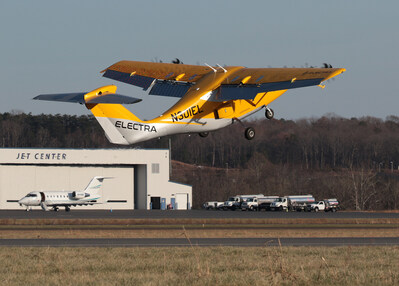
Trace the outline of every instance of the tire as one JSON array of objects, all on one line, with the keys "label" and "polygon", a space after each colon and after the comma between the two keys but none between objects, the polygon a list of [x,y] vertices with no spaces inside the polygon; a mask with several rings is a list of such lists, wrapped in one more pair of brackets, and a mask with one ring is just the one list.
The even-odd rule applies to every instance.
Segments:
[{"label": "tire", "polygon": [[203,137],[204,138],[208,136],[209,134],[209,132],[202,132],[198,133],[200,137]]},{"label": "tire", "polygon": [[281,205],[279,208],[279,211],[283,211],[283,207]]},{"label": "tire", "polygon": [[250,127],[248,127],[247,129],[246,127],[245,134],[245,138],[248,140],[252,140],[255,136],[255,132],[254,128]]},{"label": "tire", "polygon": [[317,206],[314,210],[316,212],[320,211],[319,210]]},{"label": "tire", "polygon": [[274,117],[274,113],[273,109],[266,109],[265,113],[265,117],[270,120],[271,119]]}]

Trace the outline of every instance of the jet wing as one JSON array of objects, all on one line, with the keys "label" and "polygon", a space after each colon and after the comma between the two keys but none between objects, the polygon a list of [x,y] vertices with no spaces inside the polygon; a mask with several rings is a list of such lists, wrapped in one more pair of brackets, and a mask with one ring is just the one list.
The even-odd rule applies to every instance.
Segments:
[{"label": "jet wing", "polygon": [[213,96],[208,100],[213,101],[224,101],[242,99],[254,99],[258,93],[263,93],[273,91],[284,90],[319,85],[323,82],[344,72],[346,70],[342,68],[261,68],[257,69],[253,68],[243,68],[233,74],[224,81],[219,88],[215,91]]},{"label": "jet wing", "polygon": [[101,72],[104,72],[103,76],[109,78],[137,86],[138,86],[146,90],[151,86],[150,94],[155,95],[159,95],[181,97],[185,94],[190,87],[194,83],[212,70],[212,68],[205,66],[179,64],[163,63],[141,62],[137,61],[119,61]]}]

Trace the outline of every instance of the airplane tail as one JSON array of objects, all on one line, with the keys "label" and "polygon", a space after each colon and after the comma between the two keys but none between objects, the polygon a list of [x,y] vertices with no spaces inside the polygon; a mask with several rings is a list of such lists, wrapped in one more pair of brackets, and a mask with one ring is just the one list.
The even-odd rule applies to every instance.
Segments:
[{"label": "airplane tail", "polygon": [[[134,121],[134,130],[138,128],[143,129],[143,127],[142,121],[121,105],[122,104],[133,104],[141,101],[141,99],[126,96],[116,93],[117,86],[112,85],[111,85],[101,87],[89,92],[66,93],[60,94],[42,94],[33,98],[36,100],[56,101],[65,102],[73,102],[83,104],[91,111],[104,130],[108,139],[111,143],[127,145],[129,143],[125,135],[122,130],[124,127],[120,120]],[[133,129],[133,125],[129,125],[127,128]],[[138,122],[142,126],[137,126]],[[121,125],[119,129],[117,124]]]},{"label": "airplane tail", "polygon": [[91,195],[94,194],[99,193],[102,185],[103,181],[105,178],[100,176],[97,176],[93,178],[92,179],[88,185],[84,190],[84,193],[87,193]]},{"label": "airplane tail", "polygon": [[84,104],[93,114],[105,132],[106,136],[111,143],[116,144],[126,145],[145,140],[155,138],[160,136],[155,125],[141,120],[123,106],[121,104],[130,104],[140,102],[142,99],[121,95],[116,93],[117,86],[109,85],[98,88],[90,92],[69,93],[59,94],[43,94],[35,97],[34,99],[39,100],[70,102],[74,102]]},{"label": "airplane tail", "polygon": [[[141,120],[123,106],[119,104],[86,104],[86,106],[92,113],[96,119],[103,129],[108,140],[113,144],[128,145],[130,144],[127,138],[130,134],[125,134],[129,132],[131,133],[138,130],[136,129],[143,128],[143,121]],[[132,123],[126,123],[127,121]]]}]

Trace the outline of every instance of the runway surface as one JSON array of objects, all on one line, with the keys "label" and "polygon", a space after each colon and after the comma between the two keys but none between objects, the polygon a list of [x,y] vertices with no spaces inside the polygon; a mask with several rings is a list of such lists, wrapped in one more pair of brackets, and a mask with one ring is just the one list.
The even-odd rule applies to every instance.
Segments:
[{"label": "runway surface", "polygon": [[296,218],[307,219],[333,218],[338,219],[382,219],[399,218],[399,212],[340,212],[332,213],[320,212],[316,213],[312,212],[270,212],[226,211],[218,211],[196,210],[183,211],[169,210],[165,211],[157,210],[129,210],[117,211],[93,210],[87,210],[71,209],[70,213],[63,210],[57,212],[51,211],[46,212],[41,210],[36,210],[27,212],[22,209],[20,210],[0,210],[0,219],[78,219],[132,219],[136,218],[143,219],[171,219],[175,218],[184,219],[208,219],[212,218],[219,219],[225,218],[230,219],[235,219],[242,218],[246,219],[253,218],[285,218],[292,219]]},{"label": "runway surface", "polygon": [[280,238],[280,243],[277,238],[193,238],[189,240],[180,238],[143,238],[107,239],[0,239],[0,247],[183,247],[198,246],[202,247],[217,246],[252,247],[280,246],[325,246],[329,247],[334,246],[372,246],[399,245],[399,237],[375,237],[373,238]]}]

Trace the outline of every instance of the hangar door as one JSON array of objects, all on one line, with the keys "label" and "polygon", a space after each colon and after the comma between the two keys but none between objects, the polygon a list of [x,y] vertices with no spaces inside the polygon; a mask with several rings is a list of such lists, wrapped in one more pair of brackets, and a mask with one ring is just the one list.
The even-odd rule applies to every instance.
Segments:
[{"label": "hangar door", "polygon": [[89,166],[49,166],[21,165],[17,166],[9,165],[2,165],[0,168],[0,209],[22,209],[19,205],[13,201],[18,200],[31,191],[68,191],[81,190],[85,189],[91,179],[95,176],[101,176],[111,178],[104,180],[101,193],[102,198],[98,201],[104,203],[99,205],[77,207],[77,209],[133,209],[134,201],[134,170],[133,166],[123,167]]},{"label": "hangar door", "polygon": [[175,208],[179,210],[187,210],[188,208],[188,194],[186,193],[177,193],[176,195]]}]

